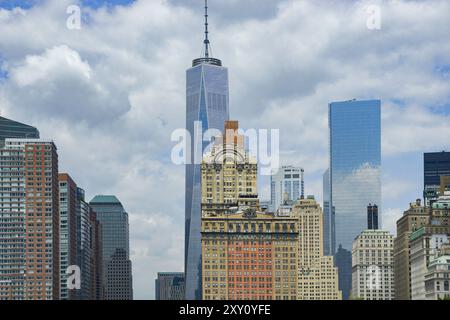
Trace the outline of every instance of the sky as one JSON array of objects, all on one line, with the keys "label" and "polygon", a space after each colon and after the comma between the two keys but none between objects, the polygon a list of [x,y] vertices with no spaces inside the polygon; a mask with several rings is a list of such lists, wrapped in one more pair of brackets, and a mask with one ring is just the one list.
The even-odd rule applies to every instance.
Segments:
[{"label": "sky", "polygon": [[[185,73],[193,59],[202,56],[203,0],[86,1],[62,0],[0,1],[0,115],[36,126],[44,138],[52,138],[58,147],[60,171],[69,173],[90,199],[97,194],[116,194],[129,213],[135,299],[154,299],[154,280],[158,271],[182,271],[184,251],[184,168],[171,163],[171,132],[185,126]],[[382,99],[382,136],[383,228],[395,232],[395,222],[415,199],[422,197],[423,175],[423,152],[450,150],[450,2],[446,0],[339,1],[327,0],[210,0],[210,24],[213,55],[221,59],[230,72],[230,116],[240,122],[243,128],[280,129],[282,165],[300,165],[306,170],[305,192],[322,200],[322,175],[328,164],[327,111],[329,102],[355,99]],[[83,19],[79,30],[67,28],[67,8],[74,3],[80,6]],[[368,6],[375,4],[381,8],[381,27],[378,31],[367,28]],[[268,177],[261,177],[258,190],[263,201],[269,199]]]}]

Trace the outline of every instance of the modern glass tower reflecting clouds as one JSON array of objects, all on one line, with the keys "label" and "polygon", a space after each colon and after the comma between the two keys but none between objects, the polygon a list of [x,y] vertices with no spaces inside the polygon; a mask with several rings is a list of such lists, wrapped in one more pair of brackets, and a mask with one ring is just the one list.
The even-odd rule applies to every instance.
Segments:
[{"label": "modern glass tower reflecting clouds", "polygon": [[[228,71],[219,59],[211,58],[209,54],[207,7],[205,6],[206,27],[205,34],[205,54],[203,58],[194,59],[192,68],[187,70],[186,86],[186,128],[190,133],[193,140],[197,125],[201,123],[202,133],[209,129],[215,129],[223,131],[225,121],[229,119],[229,98]],[[191,142],[190,164],[186,165],[185,197],[185,267],[186,287],[185,298],[189,300],[197,300],[201,299],[201,199],[201,162],[195,161],[195,143]],[[202,152],[204,151],[208,143],[203,143]]]},{"label": "modern glass tower reflecting clouds", "polygon": [[[334,251],[339,247],[350,252],[352,248],[352,242],[361,232],[367,228],[367,208],[369,204],[375,204],[381,207],[381,104],[380,100],[360,101],[351,101],[330,103],[329,108],[330,150],[329,189],[327,196],[330,203],[327,209],[335,212],[324,213],[326,217],[334,217],[334,235],[330,234],[324,237],[328,239],[334,237],[335,241],[327,241],[335,247],[327,250]],[[351,269],[349,274],[340,274],[340,285],[341,289],[350,288],[351,280]],[[344,298],[348,298],[349,292],[343,291]],[[333,232],[333,227],[325,228],[328,232]]]}]

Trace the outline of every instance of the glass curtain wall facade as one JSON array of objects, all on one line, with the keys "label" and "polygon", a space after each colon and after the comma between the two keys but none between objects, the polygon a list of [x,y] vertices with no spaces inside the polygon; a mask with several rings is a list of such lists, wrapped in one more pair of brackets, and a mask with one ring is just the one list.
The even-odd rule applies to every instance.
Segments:
[{"label": "glass curtain wall facade", "polygon": [[324,255],[334,255],[335,251],[335,237],[334,239],[335,230],[334,228],[335,224],[334,211],[331,205],[330,192],[330,170],[327,170],[323,176],[323,207],[324,223],[323,221],[324,227]]},{"label": "glass curtain wall facade", "polygon": [[10,138],[39,138],[39,131],[34,127],[2,117],[0,117],[0,146],[3,146],[5,143],[5,139]]},{"label": "glass curtain wall facade", "polygon": [[[225,121],[229,120],[229,100],[228,69],[222,66],[220,60],[209,58],[194,59],[193,67],[187,70],[186,109],[186,127],[193,141],[195,133],[202,134],[209,129],[215,129],[223,131]],[[187,158],[190,163],[186,165],[185,220],[185,250],[186,300],[197,300],[201,299],[201,213],[201,159],[196,159],[195,155],[199,153],[203,154],[208,142],[196,143],[192,141],[190,154]]]},{"label": "glass curtain wall facade", "polygon": [[430,207],[430,201],[437,200],[438,192],[440,188],[441,180],[441,176],[450,176],[450,152],[437,152],[433,153],[424,153],[424,197],[426,205]]},{"label": "glass curtain wall facade", "polygon": [[102,230],[102,267],[104,279],[105,295],[105,300],[133,300],[133,296],[131,266],[131,262],[129,259],[129,230],[128,215],[121,203],[115,196],[95,196],[89,204],[96,214],[97,220],[100,222]]},{"label": "glass curtain wall facade", "polygon": [[271,201],[270,210],[275,213],[283,203],[285,199],[284,199],[287,194],[287,200],[296,201],[302,197],[304,198],[304,170],[305,169],[291,166],[284,166],[275,174],[271,175]]},{"label": "glass curtain wall facade", "polygon": [[[367,226],[367,208],[370,203],[381,205],[381,102],[378,100],[360,101],[353,100],[344,102],[337,102],[329,104],[330,154],[330,162],[329,173],[330,177],[329,192],[330,207],[328,211],[334,212],[334,230],[335,247],[340,247],[350,253],[352,249],[352,242]],[[348,299],[351,286],[351,272],[342,272],[348,268],[343,267],[340,271],[340,287],[343,292],[344,299]],[[346,266],[350,263],[336,259],[336,263],[340,262]],[[349,258],[351,266],[351,255],[340,255]],[[381,225],[381,214],[379,217]]]}]

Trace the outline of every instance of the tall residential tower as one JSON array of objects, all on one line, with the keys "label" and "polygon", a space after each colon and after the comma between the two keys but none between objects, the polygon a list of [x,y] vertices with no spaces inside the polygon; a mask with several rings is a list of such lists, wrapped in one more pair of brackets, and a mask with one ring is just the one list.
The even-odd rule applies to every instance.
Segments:
[{"label": "tall residential tower", "polygon": [[60,274],[59,203],[58,158],[56,146],[52,141],[36,139],[6,139],[4,147],[0,148],[0,172],[1,176],[0,187],[2,191],[0,209],[0,300],[58,300],[60,295]]}]

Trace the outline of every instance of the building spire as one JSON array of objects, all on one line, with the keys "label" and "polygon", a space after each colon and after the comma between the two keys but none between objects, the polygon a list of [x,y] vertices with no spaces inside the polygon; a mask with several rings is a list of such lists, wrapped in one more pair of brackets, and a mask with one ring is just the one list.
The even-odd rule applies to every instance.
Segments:
[{"label": "building spire", "polygon": [[205,38],[204,42],[205,46],[205,58],[209,58],[209,49],[210,43],[209,39],[208,22],[208,0],[205,0]]},{"label": "building spire", "polygon": [[210,44],[209,35],[209,26],[208,17],[209,19],[208,10],[208,0],[205,0],[204,12],[205,24],[204,22],[205,28],[205,34],[204,45],[205,47],[204,52],[204,56],[193,60],[193,67],[194,67],[201,64],[206,64],[218,66],[222,66],[222,61],[218,59],[216,59],[212,57],[212,52]]}]

